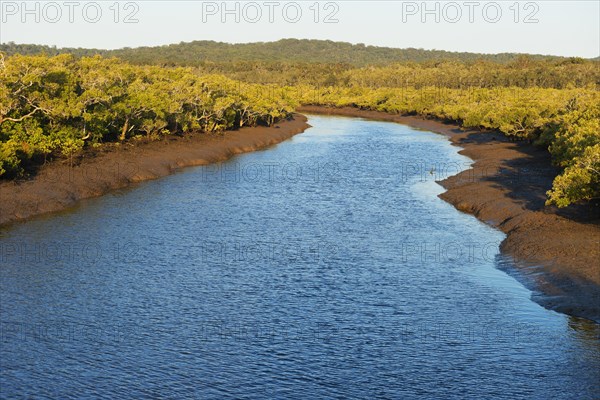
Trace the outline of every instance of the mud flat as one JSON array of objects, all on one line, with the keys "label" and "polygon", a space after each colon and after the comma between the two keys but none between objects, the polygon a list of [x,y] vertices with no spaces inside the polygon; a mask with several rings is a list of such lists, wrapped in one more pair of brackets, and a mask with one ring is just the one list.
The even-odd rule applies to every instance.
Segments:
[{"label": "mud flat", "polygon": [[511,142],[500,133],[461,129],[458,125],[412,116],[404,116],[351,108],[330,108],[315,106],[304,106],[297,111],[307,113],[357,117],[401,123],[416,128],[445,134],[453,144],[463,148],[459,152],[475,161],[471,168],[439,182],[447,191],[439,196],[459,210],[473,215],[482,221],[503,231],[507,236],[501,245],[502,252],[509,255],[515,260],[519,271],[509,271],[533,291],[534,300],[550,309],[600,322],[600,205],[596,203],[559,209],[545,205],[546,195],[558,170],[552,166],[549,152],[524,142]]},{"label": "mud flat", "polygon": [[100,196],[113,190],[127,187],[143,181],[154,179],[168,175],[184,167],[205,165],[225,160],[237,154],[263,149],[286,140],[310,127],[304,115],[294,114],[292,119],[281,121],[273,127],[247,127],[234,131],[228,131],[223,134],[189,134],[181,136],[168,136],[159,141],[132,141],[118,145],[108,144],[95,151],[89,151],[72,160],[67,159],[54,161],[41,168],[31,179],[16,182],[10,181],[0,181],[0,227],[40,215],[63,210],[75,206],[80,200]]}]

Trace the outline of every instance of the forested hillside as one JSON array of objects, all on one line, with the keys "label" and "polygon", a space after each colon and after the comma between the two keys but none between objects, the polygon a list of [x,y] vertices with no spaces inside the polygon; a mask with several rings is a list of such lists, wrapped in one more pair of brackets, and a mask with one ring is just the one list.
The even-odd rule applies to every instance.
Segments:
[{"label": "forested hillside", "polygon": [[[46,46],[8,43],[0,45],[0,51],[10,55],[14,54],[31,55],[43,53],[50,55],[66,53],[82,56],[98,55],[119,57],[132,63],[189,66],[199,66],[205,63],[224,63],[249,61],[253,62],[304,63],[346,64],[352,66],[383,65],[407,61],[416,62],[450,60],[466,62],[481,60],[504,63],[516,60],[520,55],[515,53],[487,54],[460,52],[451,52],[440,50],[429,50],[410,48],[404,49],[370,46],[325,40],[315,40],[284,39],[274,42],[266,42],[237,44],[209,41],[197,41],[152,47],[127,48],[115,50],[108,50],[73,48],[59,48]],[[537,55],[528,55],[533,59],[559,59],[562,57]]]},{"label": "forested hillside", "polygon": [[435,85],[453,88],[503,86],[563,88],[569,86],[582,87],[600,84],[600,62],[578,58],[569,58],[522,55],[511,53],[491,55],[416,49],[396,49],[327,41],[287,39],[268,43],[233,44],[202,41],[164,46],[114,50],[76,49],[59,49],[52,47],[36,45],[0,44],[0,51],[7,55],[17,54],[26,55],[46,54],[50,56],[67,53],[78,57],[98,55],[105,57],[116,57],[138,65],[183,66],[195,67],[202,74],[222,74],[234,79],[254,83],[289,85],[308,82],[316,86],[421,87]]}]

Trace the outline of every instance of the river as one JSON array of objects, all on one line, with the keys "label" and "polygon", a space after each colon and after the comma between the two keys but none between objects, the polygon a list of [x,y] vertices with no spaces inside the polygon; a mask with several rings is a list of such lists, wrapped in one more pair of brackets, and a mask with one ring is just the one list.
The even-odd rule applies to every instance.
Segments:
[{"label": "river", "polygon": [[329,116],[309,116],[311,129],[267,150],[245,154],[219,164],[195,168],[82,203],[75,209],[22,223],[0,231],[0,397],[5,398],[299,398],[489,398],[600,399],[600,326],[545,309],[530,299],[532,293],[517,280],[510,260],[498,252],[504,234],[457,210],[436,196],[444,190],[434,182],[470,165],[443,136],[397,124]]}]

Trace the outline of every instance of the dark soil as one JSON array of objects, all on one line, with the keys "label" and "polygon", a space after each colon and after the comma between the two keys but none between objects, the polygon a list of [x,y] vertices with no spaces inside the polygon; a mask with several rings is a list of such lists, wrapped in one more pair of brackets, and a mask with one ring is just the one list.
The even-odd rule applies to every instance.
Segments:
[{"label": "dark soil", "polygon": [[500,132],[484,132],[460,129],[457,125],[419,117],[393,115],[381,112],[347,108],[334,109],[312,106],[300,107],[299,112],[349,116],[396,122],[446,135],[453,143],[463,149],[459,152],[475,161],[472,168],[439,182],[447,191],[439,196],[461,211],[475,215],[478,219],[503,231],[507,236],[501,245],[502,252],[511,256],[519,268],[518,278],[532,290],[536,301],[548,308],[571,315],[584,317],[600,322],[600,207],[598,202],[561,209],[545,205],[546,193],[552,186],[552,181],[559,171],[552,165],[548,151],[525,142],[511,142]]},{"label": "dark soil", "polygon": [[248,127],[219,134],[189,134],[181,136],[168,136],[159,141],[131,141],[117,145],[113,144],[104,145],[96,150],[89,150],[71,159],[55,160],[40,168],[30,179],[19,181],[0,181],[0,226],[48,213],[60,211],[75,206],[79,200],[100,196],[113,190],[123,188],[139,182],[158,178],[172,173],[184,167],[204,165],[225,160],[237,154],[258,150],[279,143],[308,128],[307,120],[304,116],[296,114],[293,119],[282,121],[273,127]]}]

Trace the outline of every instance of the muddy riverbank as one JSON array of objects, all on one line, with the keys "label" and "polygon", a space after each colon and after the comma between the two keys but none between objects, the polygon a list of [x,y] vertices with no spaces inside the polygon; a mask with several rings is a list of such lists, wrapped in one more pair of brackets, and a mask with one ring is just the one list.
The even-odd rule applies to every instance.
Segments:
[{"label": "muddy riverbank", "polygon": [[54,161],[41,168],[31,179],[17,182],[13,181],[0,181],[0,226],[48,213],[60,211],[75,206],[80,200],[100,196],[113,190],[123,188],[140,182],[165,176],[185,167],[204,165],[225,160],[237,154],[259,150],[284,141],[308,128],[307,120],[303,115],[295,114],[293,119],[282,121],[272,127],[248,127],[219,134],[189,134],[182,136],[168,136],[159,141],[141,142],[132,141],[118,145],[108,144],[95,151],[86,153],[73,160],[66,159]]},{"label": "muddy riverbank", "polygon": [[400,123],[446,135],[452,143],[462,148],[459,153],[471,158],[474,162],[471,168],[438,182],[448,191],[439,196],[461,211],[472,214],[482,221],[502,230],[507,236],[501,246],[501,250],[514,258],[519,268],[518,278],[532,290],[537,301],[545,307],[572,315],[600,321],[600,213],[598,205],[577,206],[562,210],[545,205],[546,193],[558,171],[552,166],[550,156],[547,151],[524,142],[511,142],[500,133],[461,129],[455,124],[449,124],[416,116],[403,116],[346,107],[337,109],[314,106],[300,107],[298,112],[359,117]]}]

